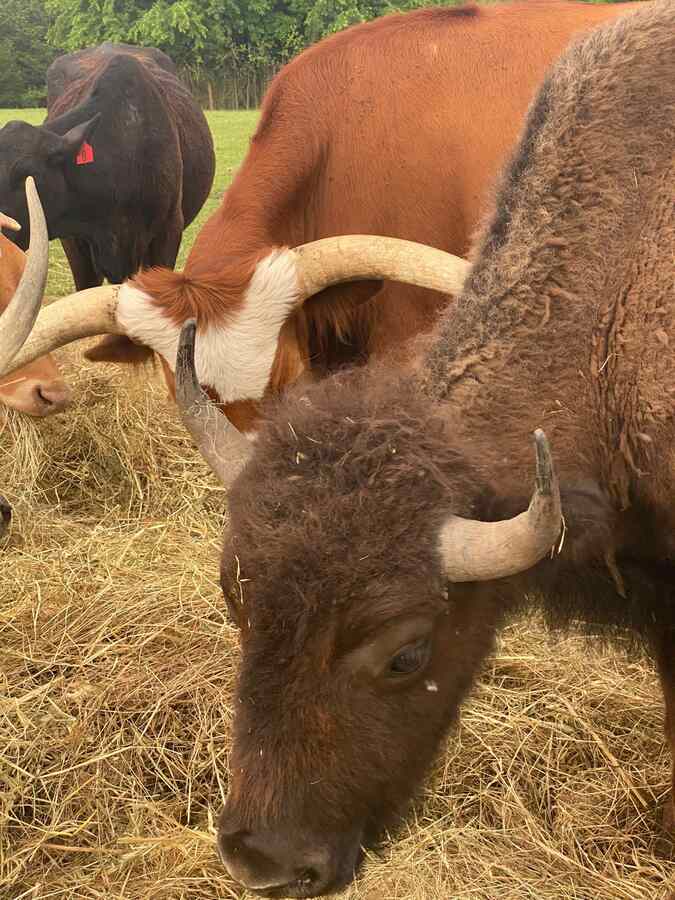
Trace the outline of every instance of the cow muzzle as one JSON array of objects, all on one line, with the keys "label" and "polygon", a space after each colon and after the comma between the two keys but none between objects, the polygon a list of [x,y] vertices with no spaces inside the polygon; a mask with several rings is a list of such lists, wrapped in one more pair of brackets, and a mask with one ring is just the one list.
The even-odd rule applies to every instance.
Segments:
[{"label": "cow muzzle", "polygon": [[4,384],[0,384],[0,404],[30,416],[40,418],[47,417],[63,411],[72,403],[72,390],[63,380],[56,378],[22,377]]},{"label": "cow muzzle", "polygon": [[299,835],[290,828],[273,830],[263,829],[252,831],[238,828],[226,810],[222,817],[218,834],[218,851],[221,859],[232,878],[253,893],[270,898],[309,898],[342,891],[352,880],[361,858],[361,829],[343,834],[317,839],[305,834]]}]

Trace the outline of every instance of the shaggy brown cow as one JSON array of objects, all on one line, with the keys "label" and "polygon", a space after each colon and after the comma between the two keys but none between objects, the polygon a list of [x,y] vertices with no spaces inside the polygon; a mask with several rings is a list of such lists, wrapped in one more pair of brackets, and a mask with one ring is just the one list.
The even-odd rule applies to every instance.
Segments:
[{"label": "shaggy brown cow", "polygon": [[[255,426],[258,401],[310,373],[320,375],[343,363],[400,350],[406,339],[429,328],[448,298],[434,291],[391,283],[366,282],[329,287],[303,306],[294,263],[281,248],[345,233],[383,234],[422,242],[464,256],[488,186],[514,144],[528,106],[548,67],[575,33],[622,14],[636,3],[614,6],[541,0],[490,7],[436,8],[387,17],[349,29],[305,51],[276,77],[269,89],[251,148],[218,210],[197,237],[182,274],[164,270],[144,272],[121,290],[116,314],[112,315],[110,290],[102,291],[103,316],[89,319],[89,333],[121,331],[160,353],[171,384],[180,325],[195,314],[202,333],[196,362],[200,378],[225,405],[228,416],[243,431]],[[78,335],[83,335],[82,317],[76,317]]]},{"label": "shaggy brown cow", "polygon": [[[48,355],[28,364],[8,378],[0,380],[0,403],[7,407],[32,416],[43,417],[62,411],[69,405],[71,397],[70,389],[63,379],[54,360]],[[0,314],[6,308],[15,292],[26,264],[25,254],[1,233],[2,229],[18,230],[20,226],[13,219],[0,213]]]},{"label": "shaggy brown cow", "polygon": [[[592,630],[630,633],[653,655],[661,675],[671,747],[675,753],[675,248],[675,3],[665,0],[600,29],[565,55],[542,87],[480,243],[466,290],[446,312],[417,378],[400,379],[379,366],[333,377],[271,408],[250,461],[229,496],[230,527],[222,563],[222,584],[233,617],[241,629],[242,658],[236,692],[230,792],[219,826],[219,851],[233,878],[268,897],[311,897],[341,888],[350,880],[365,844],[410,800],[479,671],[504,620],[535,602],[555,628],[582,621]],[[180,400],[194,436],[217,462],[221,434],[190,367],[195,326],[186,327],[177,369]],[[532,457],[529,435],[542,424],[551,439],[561,493],[541,433],[537,441],[537,488],[526,512]]]}]

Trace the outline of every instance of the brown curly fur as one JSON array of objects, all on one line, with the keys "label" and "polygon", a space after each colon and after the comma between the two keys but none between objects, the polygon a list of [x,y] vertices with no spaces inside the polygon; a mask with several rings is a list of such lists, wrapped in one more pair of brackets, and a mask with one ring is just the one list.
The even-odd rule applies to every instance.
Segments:
[{"label": "brown curly fur", "polygon": [[[675,3],[667,0],[598,31],[567,53],[548,78],[530,114],[521,145],[505,177],[494,213],[481,234],[471,281],[459,302],[446,312],[417,379],[397,380],[382,367],[340,375],[292,396],[269,414],[254,455],[232,492],[221,580],[242,631],[242,660],[236,706],[232,791],[222,819],[221,840],[236,827],[279,832],[340,854],[334,834],[362,823],[369,835],[410,797],[490,648],[498,625],[529,602],[540,603],[554,627],[578,622],[605,634],[628,630],[658,661],[671,721],[675,713],[675,543],[673,287],[675,148]],[[435,535],[448,513],[488,520],[508,517],[526,508],[533,473],[532,430],[540,425],[548,431],[560,477],[566,530],[561,551],[520,576],[479,584],[449,584],[446,599]],[[432,657],[422,676],[438,687],[430,693],[421,677],[398,692],[380,681],[353,681],[343,659],[349,648],[366,643],[397,619],[424,615],[434,620]]]}]

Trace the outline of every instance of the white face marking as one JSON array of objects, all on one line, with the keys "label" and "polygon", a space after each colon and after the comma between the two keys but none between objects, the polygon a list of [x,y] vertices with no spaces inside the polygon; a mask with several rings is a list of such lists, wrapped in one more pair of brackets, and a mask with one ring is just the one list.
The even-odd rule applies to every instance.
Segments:
[{"label": "white face marking", "polygon": [[[294,258],[289,250],[280,249],[272,252],[259,263],[248,286],[242,307],[228,322],[198,331],[196,345],[196,371],[200,382],[215,390],[224,404],[237,400],[262,398],[267,387],[277,349],[279,333],[285,321],[298,303],[299,289]],[[161,309],[143,292],[128,283],[120,289],[117,317],[128,336],[160,353],[174,372],[180,330],[162,314]]]}]

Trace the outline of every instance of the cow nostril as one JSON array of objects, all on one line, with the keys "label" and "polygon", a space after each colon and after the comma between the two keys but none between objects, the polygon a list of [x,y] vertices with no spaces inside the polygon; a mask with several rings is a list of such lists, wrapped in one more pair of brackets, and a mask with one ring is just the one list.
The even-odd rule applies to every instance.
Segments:
[{"label": "cow nostril", "polygon": [[46,407],[54,412],[63,409],[68,406],[71,399],[71,391],[65,384],[45,385],[37,384],[35,391],[38,400]]},{"label": "cow nostril", "polygon": [[268,897],[305,897],[314,896],[331,880],[328,863],[324,872],[324,861],[318,859],[316,853],[307,855],[306,851],[294,852],[284,841],[266,833],[253,833],[243,830],[235,830],[222,822],[219,831],[217,845],[221,860],[233,878],[254,893]]},{"label": "cow nostril", "polygon": [[296,882],[299,887],[308,888],[310,887],[320,880],[320,875],[315,869],[307,867],[301,870],[296,878]]},{"label": "cow nostril", "polygon": [[49,395],[42,387],[38,386],[36,390],[37,395],[39,400],[45,404],[51,406],[53,402],[52,398]]}]

